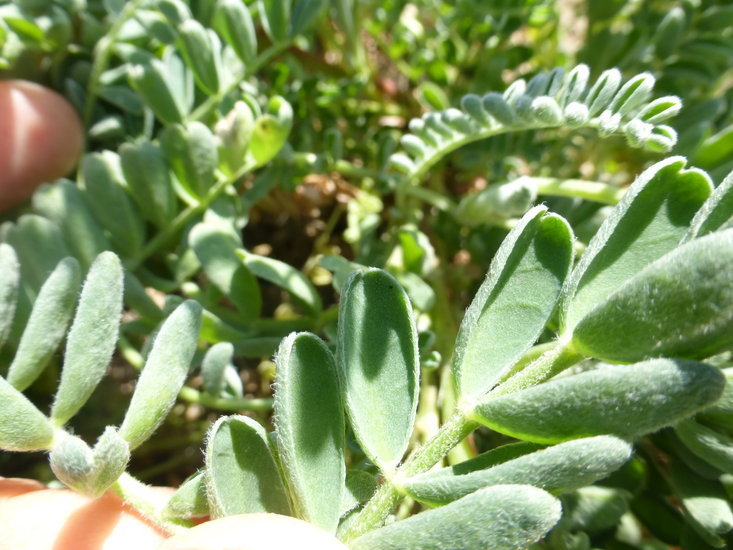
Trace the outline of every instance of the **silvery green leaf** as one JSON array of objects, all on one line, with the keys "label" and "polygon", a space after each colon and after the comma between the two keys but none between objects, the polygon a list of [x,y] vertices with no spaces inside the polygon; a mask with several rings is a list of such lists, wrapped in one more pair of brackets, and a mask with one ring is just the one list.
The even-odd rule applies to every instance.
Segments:
[{"label": "silvery green leaf", "polygon": [[62,236],[58,225],[44,217],[33,214],[28,214],[20,217],[14,226],[11,226],[7,233],[7,243],[13,247],[20,261],[22,277],[21,282],[34,290],[39,289],[45,281],[49,274],[63,258],[72,255]]},{"label": "silvery green leaf", "polygon": [[499,485],[481,489],[446,506],[418,514],[409,518],[372,531],[350,542],[349,547],[354,550],[395,550],[409,548],[425,550],[449,550],[459,547],[463,550],[520,550],[543,538],[560,518],[562,512],[560,502],[549,494],[534,487],[523,485]]},{"label": "silvery green leaf", "polygon": [[588,92],[587,96],[584,98],[584,102],[588,107],[590,116],[595,116],[599,113],[607,108],[615,95],[621,83],[621,75],[618,69],[613,68],[603,72]]},{"label": "silvery green leaf", "polygon": [[100,381],[107,369],[117,342],[122,308],[123,280],[122,266],[118,257],[113,252],[103,252],[95,259],[88,272],[84,282],[75,316],[68,334],[61,379],[51,411],[51,419],[58,426],[65,424],[85,403]]},{"label": "silvery green leaf", "polygon": [[108,426],[98,440],[92,450],[94,465],[93,474],[90,480],[90,490],[89,495],[95,497],[101,496],[125,471],[130,457],[130,451],[127,443],[119,434],[116,428]]},{"label": "silvery green leaf", "polygon": [[294,38],[304,32],[327,7],[329,3],[327,0],[299,0],[294,4],[294,8],[290,22],[289,37]]},{"label": "silvery green leaf", "polygon": [[551,126],[561,125],[564,119],[562,110],[554,98],[547,96],[540,96],[534,98],[531,103],[530,113],[532,117],[541,123]]},{"label": "silvery green leaf", "polygon": [[624,438],[631,438],[653,432],[690,416],[716,401],[722,393],[726,379],[716,367],[690,361],[663,359],[654,359],[633,365],[615,366],[607,365],[597,369],[570,376],[558,378],[526,389],[492,398],[490,394],[482,399],[476,407],[472,416],[474,420],[497,431],[520,439],[542,443],[553,443],[595,435],[612,434]]},{"label": "silvery green leaf", "polygon": [[633,113],[638,107],[647,102],[653,90],[655,82],[654,76],[649,73],[645,72],[637,75],[628,80],[618,91],[611,102],[608,108],[614,113],[621,115],[628,115]]},{"label": "silvery green leaf", "polygon": [[80,261],[83,267],[89,267],[98,254],[109,248],[109,244],[104,236],[104,232],[92,214],[76,184],[68,180],[60,180],[52,184],[43,184],[34,193],[32,201],[35,210],[55,223],[60,228],[66,242],[76,258]]},{"label": "silvery green leaf", "polygon": [[278,454],[295,513],[299,517],[330,532],[335,532],[338,525],[345,475],[344,451],[345,441],[345,418],[339,389],[337,368],[332,353],[318,337],[309,333],[290,334],[283,340],[276,355],[276,388],[274,410]]},{"label": "silvery green leaf", "polygon": [[684,235],[695,213],[711,193],[712,186],[707,174],[695,169],[683,170],[686,160],[681,157],[671,157],[655,164],[640,175],[630,187],[590,242],[585,252],[567,280],[561,295],[561,324],[564,331],[572,331],[584,316],[621,285],[647,265],[676,247]]},{"label": "silvery green leaf", "polygon": [[317,316],[322,309],[322,302],[319,294],[307,276],[292,266],[282,261],[272,258],[251,253],[240,249],[237,252],[244,266],[255,276],[270,282],[283,289],[311,316]]},{"label": "silvery green leaf", "polygon": [[107,230],[111,241],[118,250],[125,255],[132,256],[142,248],[145,238],[145,229],[143,220],[133,206],[130,198],[124,187],[124,177],[121,170],[119,156],[109,150],[102,153],[92,153],[85,155],[82,164],[82,172],[84,184],[84,197],[92,212],[101,225]]},{"label": "silvery green leaf", "polygon": [[482,101],[482,105],[485,111],[499,123],[506,126],[512,126],[518,122],[515,112],[502,95],[496,92],[491,92],[483,96]]},{"label": "silvery green leaf", "polygon": [[209,280],[226,296],[230,299],[246,319],[254,319],[260,315],[262,300],[258,282],[250,270],[236,253],[236,249],[242,245],[239,237],[217,224],[203,222],[194,226],[189,234],[189,243],[195,252]]},{"label": "silvery green leaf", "polygon": [[73,315],[81,281],[81,270],[78,262],[70,257],[61,261],[41,288],[35,302],[7,375],[8,382],[21,391],[31,385],[41,373],[63,339]]},{"label": "silvery green leaf", "polygon": [[253,419],[243,416],[221,417],[212,427],[209,433],[205,456],[206,466],[206,491],[212,516],[214,518],[247,513],[267,512],[289,515],[291,511],[283,481],[269,446],[267,434],[262,426]]},{"label": "silvery green leaf", "polygon": [[675,426],[676,434],[685,446],[696,455],[725,473],[733,473],[733,439],[727,435],[688,418]]},{"label": "silvery green leaf", "polygon": [[170,83],[170,76],[163,62],[155,58],[141,60],[131,63],[128,73],[130,85],[142,98],[160,120],[166,124],[172,124],[181,123],[185,116],[185,109],[177,100]]},{"label": "silvery green leaf", "polygon": [[263,26],[265,31],[272,41],[277,44],[283,43],[287,40],[291,17],[291,0],[258,0],[258,5],[260,12]]},{"label": "silvery green leaf", "polygon": [[733,263],[733,228],[715,232],[688,242],[648,265],[589,311],[575,327],[571,344],[574,349],[584,354],[608,361],[631,362],[646,358],[663,356],[701,359],[726,350],[733,344],[733,284],[728,270]]},{"label": "silvery green leaf", "polygon": [[200,305],[192,300],[187,300],[177,307],[160,327],[139,379],[126,414],[119,431],[120,436],[128,442],[132,450],[145,441],[163,421],[174,403],[187,376],[190,364],[196,349],[201,323],[202,310]]},{"label": "silvery green leaf", "polygon": [[168,502],[162,513],[168,517],[187,519],[206,516],[210,513],[206,494],[205,475],[205,471],[199,471],[183,482]]},{"label": "silvery green leaf", "polygon": [[207,94],[217,94],[220,86],[220,53],[217,49],[216,41],[203,25],[194,19],[187,19],[178,26],[179,42],[180,48],[187,65],[192,71],[199,87]]},{"label": "silvery green leaf", "polygon": [[30,451],[45,450],[51,447],[54,435],[54,429],[51,423],[28,399],[11,385],[2,377],[0,377],[0,448],[9,451]]},{"label": "silvery green leaf", "polygon": [[[410,496],[431,505],[445,504],[490,485],[520,483],[534,486],[555,494],[563,493],[592,483],[605,477],[622,466],[631,456],[632,448],[629,443],[612,436],[599,436],[570,441],[515,457],[502,462],[486,465],[486,462],[494,462],[493,457],[482,455],[449,468],[430,472],[408,479],[405,483],[405,489]],[[486,455],[492,455],[490,450]]]},{"label": "silvery green leaf", "polygon": [[714,191],[698,211],[692,221],[688,232],[685,238],[687,240],[703,236],[708,233],[733,226],[733,171],[726,176],[726,177]]},{"label": "silvery green leaf", "polygon": [[216,29],[222,37],[233,49],[239,58],[246,64],[252,63],[257,56],[257,39],[254,25],[248,6],[239,0],[220,0],[217,4],[213,22]]},{"label": "silvery green leaf", "polygon": [[674,53],[678,47],[679,41],[685,30],[687,19],[684,9],[680,6],[675,6],[668,10],[657,27],[651,44],[653,44],[656,56],[661,60],[665,59]]},{"label": "silvery green leaf", "polygon": [[136,144],[124,143],[120,149],[121,166],[129,189],[137,206],[145,219],[161,227],[167,226],[177,213],[177,204],[169,167],[163,154],[158,146],[149,141],[143,141]]},{"label": "silvery green leaf", "polygon": [[224,375],[226,367],[231,363],[233,357],[234,349],[232,344],[228,342],[221,342],[212,346],[206,353],[202,363],[201,372],[203,379],[204,390],[208,393],[214,396],[219,396],[224,389],[225,385]]},{"label": "silvery green leaf", "polygon": [[160,136],[160,141],[169,163],[178,180],[188,193],[198,198],[204,197],[215,181],[215,172],[218,162],[218,154],[216,141],[210,130],[200,122],[192,122],[185,128],[180,125],[170,125],[163,130]]},{"label": "silvery green leaf", "polygon": [[507,375],[514,364],[537,339],[543,330],[553,310],[561,287],[569,270],[573,258],[572,233],[566,221],[555,215],[547,215],[546,207],[538,206],[528,212],[507,237],[494,257],[486,278],[464,316],[457,339],[453,367],[455,383],[460,395],[474,396],[483,394]]},{"label": "silvery green leaf", "polygon": [[728,495],[719,482],[703,478],[679,462],[673,459],[669,465],[669,472],[673,489],[681,504],[686,517],[689,523],[698,534],[710,545],[717,548],[723,548],[727,545],[722,537],[733,529],[733,514]]},{"label": "silvery green leaf", "polygon": [[406,294],[394,277],[381,269],[366,269],[353,272],[342,290],[339,316],[337,354],[346,409],[355,435],[367,456],[384,471],[391,471],[400,461],[407,447],[413,427],[417,403],[419,367],[418,339],[412,309]]},{"label": "silvery green leaf", "polygon": [[584,64],[579,64],[570,71],[564,79],[562,90],[559,99],[559,104],[564,108],[570,104],[579,101],[586,90],[590,72],[588,66]]},{"label": "silvery green leaf", "polygon": [[481,97],[475,94],[466,94],[461,100],[461,107],[475,121],[483,126],[491,126],[491,120],[486,110],[484,109]]},{"label": "silvery green leaf", "polygon": [[676,116],[680,111],[682,107],[682,101],[676,96],[664,96],[651,101],[637,114],[637,118],[649,124],[658,124]]},{"label": "silvery green leaf", "polygon": [[20,265],[17,256],[13,247],[5,243],[0,243],[0,275],[0,347],[1,349],[11,330],[15,313],[18,295],[20,280]]}]

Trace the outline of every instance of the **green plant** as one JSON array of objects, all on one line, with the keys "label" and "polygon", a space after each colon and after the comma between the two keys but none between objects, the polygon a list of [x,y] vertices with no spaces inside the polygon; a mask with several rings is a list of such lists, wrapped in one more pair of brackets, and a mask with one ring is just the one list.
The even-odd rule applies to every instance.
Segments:
[{"label": "green plant", "polygon": [[[733,290],[733,181],[724,62],[732,60],[730,10],[723,2],[645,2],[586,6],[587,23],[614,43],[605,51],[591,32],[585,49],[565,54],[557,6],[545,1],[489,6],[482,2],[436,3],[386,2],[363,24],[359,17],[378,3],[146,0],[131,2],[28,2],[1,6],[2,58],[11,72],[33,58],[75,102],[87,125],[88,148],[76,177],[40,187],[29,206],[10,215],[0,230],[0,344],[8,375],[0,379],[0,449],[46,452],[58,481],[93,497],[110,488],[172,533],[185,528],[192,518],[262,512],[294,515],[335,534],[353,548],[721,548],[731,543],[732,408]],[[183,445],[205,444],[204,461],[162,509],[152,507],[134,461],[156,442],[143,443],[162,425],[161,445],[168,445],[175,427],[190,435]],[[111,363],[122,359],[141,372],[127,411],[94,427],[79,413]],[[700,52],[715,52],[697,68],[707,76],[688,89],[680,71]],[[237,415],[186,420],[175,400]],[[399,140],[388,117],[404,120]],[[76,432],[99,439],[90,447]],[[297,224],[276,226],[283,216]]]}]

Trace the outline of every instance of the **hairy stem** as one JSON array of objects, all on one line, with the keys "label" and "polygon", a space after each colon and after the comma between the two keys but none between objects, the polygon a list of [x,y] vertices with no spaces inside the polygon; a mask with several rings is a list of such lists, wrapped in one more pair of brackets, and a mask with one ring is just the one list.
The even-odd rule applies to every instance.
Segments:
[{"label": "hairy stem", "polygon": [[245,411],[267,412],[272,409],[273,403],[273,398],[234,398],[216,397],[200,392],[193,388],[185,386],[178,392],[181,399],[190,403],[194,403],[211,408],[226,411]]},{"label": "hairy stem", "polygon": [[401,480],[428,470],[437,463],[456,445],[476,428],[478,424],[468,419],[459,411],[451,417],[429,441],[406,460],[397,470],[391,480],[387,480],[377,489],[376,493],[346,530],[338,535],[344,541],[352,540],[368,532],[381,526],[389,515],[401,496],[399,488]]},{"label": "hairy stem", "polygon": [[195,524],[187,520],[164,518],[161,508],[156,505],[157,498],[152,493],[152,488],[142,483],[128,473],[123,473],[117,481],[112,485],[111,489],[116,493],[128,504],[145,517],[163,529],[170,534],[174,534],[182,532]]},{"label": "hairy stem", "polygon": [[569,179],[542,177],[524,177],[520,180],[532,184],[540,195],[562,196],[567,197],[574,197],[610,205],[614,205],[618,203],[625,192],[625,189],[599,182],[590,181],[575,179]]}]

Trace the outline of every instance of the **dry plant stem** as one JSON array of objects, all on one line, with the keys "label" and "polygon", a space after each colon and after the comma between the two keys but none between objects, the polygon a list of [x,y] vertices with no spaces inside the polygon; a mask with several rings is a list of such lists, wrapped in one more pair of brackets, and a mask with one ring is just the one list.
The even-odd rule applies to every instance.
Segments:
[{"label": "dry plant stem", "polygon": [[186,520],[165,519],[163,516],[160,509],[155,505],[150,497],[151,488],[136,479],[127,473],[123,473],[120,477],[110,488],[117,494],[128,504],[145,517],[170,534],[174,534],[183,532],[188,528],[194,526],[193,522]]}]

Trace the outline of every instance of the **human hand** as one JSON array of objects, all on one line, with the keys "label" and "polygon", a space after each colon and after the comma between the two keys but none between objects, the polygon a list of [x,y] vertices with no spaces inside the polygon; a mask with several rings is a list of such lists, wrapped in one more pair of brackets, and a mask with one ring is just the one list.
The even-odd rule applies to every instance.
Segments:
[{"label": "human hand", "polygon": [[[127,506],[115,494],[109,493],[98,499],[92,499],[67,490],[50,490],[33,480],[0,478],[0,548],[19,550],[141,550],[279,550],[295,548],[316,548],[320,550],[347,550],[345,546],[331,535],[310,524],[294,518],[272,514],[252,514],[228,517],[204,523],[170,538],[167,534]],[[155,492],[162,502],[172,494],[173,489],[157,487]]]},{"label": "human hand", "polygon": [[37,186],[65,175],[74,167],[82,151],[83,141],[82,125],[75,111],[64,98],[52,90],[31,82],[20,80],[0,81],[0,211],[17,205],[30,197]]}]

